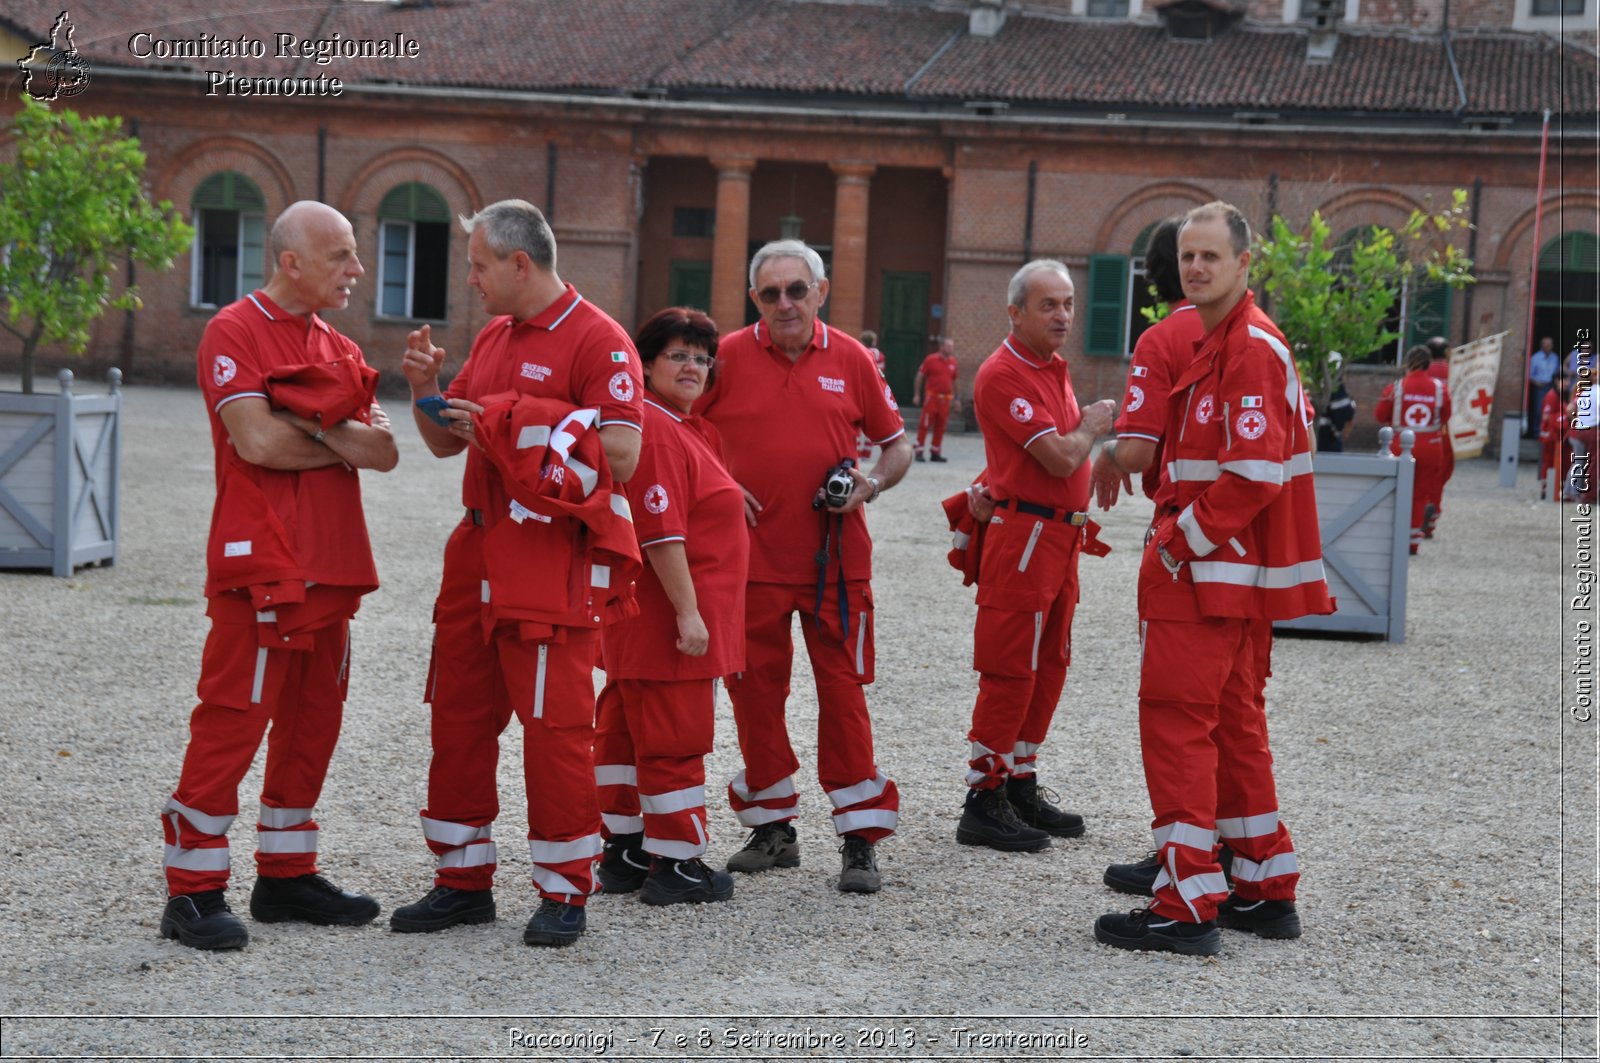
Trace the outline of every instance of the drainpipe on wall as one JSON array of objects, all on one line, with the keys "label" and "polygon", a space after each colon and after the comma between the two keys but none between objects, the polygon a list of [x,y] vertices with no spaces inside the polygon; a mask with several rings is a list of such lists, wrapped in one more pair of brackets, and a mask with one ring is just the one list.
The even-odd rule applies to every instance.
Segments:
[{"label": "drainpipe on wall", "polygon": [[1031,261],[1033,257],[1033,240],[1037,175],[1037,160],[1030,160],[1028,168],[1024,240],[1023,247],[1023,263]]},{"label": "drainpipe on wall", "polygon": [[558,152],[556,143],[552,140],[547,142],[547,181],[545,209],[544,213],[548,224],[554,225],[557,163],[558,159]]},{"label": "drainpipe on wall", "polygon": [[1453,113],[1453,117],[1459,119],[1466,109],[1468,100],[1456,58],[1454,54],[1450,26],[1450,0],[1444,0],[1442,33],[1445,51],[1458,97],[1458,104]]}]

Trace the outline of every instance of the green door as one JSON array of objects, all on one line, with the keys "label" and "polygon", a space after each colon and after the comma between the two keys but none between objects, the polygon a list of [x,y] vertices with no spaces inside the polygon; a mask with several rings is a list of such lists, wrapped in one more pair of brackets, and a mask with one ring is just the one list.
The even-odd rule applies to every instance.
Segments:
[{"label": "green door", "polygon": [[913,397],[915,375],[931,347],[928,331],[930,276],[927,272],[898,272],[884,271],[883,277],[879,340],[879,348],[884,353],[886,377],[900,403],[909,403]]},{"label": "green door", "polygon": [[707,261],[672,261],[669,267],[669,305],[690,307],[706,312],[710,311],[711,277],[711,263]]}]

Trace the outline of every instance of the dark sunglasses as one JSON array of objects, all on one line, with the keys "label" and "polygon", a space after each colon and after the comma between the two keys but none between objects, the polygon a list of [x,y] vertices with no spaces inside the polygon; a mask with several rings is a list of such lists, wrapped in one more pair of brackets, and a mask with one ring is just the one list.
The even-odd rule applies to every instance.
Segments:
[{"label": "dark sunglasses", "polygon": [[792,302],[799,302],[806,298],[809,292],[817,286],[817,282],[804,283],[796,281],[785,288],[769,287],[761,289],[757,292],[757,296],[761,303],[772,306],[778,302],[781,296],[786,296]]},{"label": "dark sunglasses", "polygon": [[703,368],[711,368],[715,363],[715,357],[702,353],[693,354],[687,350],[677,349],[662,352],[662,357],[675,364],[682,365],[692,361],[695,366]]}]

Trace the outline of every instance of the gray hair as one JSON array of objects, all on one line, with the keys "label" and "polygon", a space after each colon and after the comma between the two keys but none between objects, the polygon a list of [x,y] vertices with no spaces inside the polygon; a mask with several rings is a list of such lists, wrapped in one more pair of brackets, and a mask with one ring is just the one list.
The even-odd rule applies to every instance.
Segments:
[{"label": "gray hair", "polygon": [[1045,271],[1056,271],[1071,280],[1070,271],[1066,265],[1058,260],[1046,259],[1036,259],[1025,264],[1013,276],[1008,284],[1007,297],[1009,306],[1021,308],[1025,306],[1032,277],[1037,273]]},{"label": "gray hair", "polygon": [[542,213],[530,203],[519,199],[508,199],[491,204],[470,217],[458,215],[463,230],[470,234],[480,225],[484,226],[485,243],[502,260],[518,250],[526,253],[534,264],[547,271],[554,272],[556,264],[556,246],[552,231]]},{"label": "gray hair", "polygon": [[788,239],[770,242],[761,247],[752,258],[749,267],[749,284],[752,289],[756,287],[756,278],[759,268],[770,260],[776,258],[789,257],[802,259],[810,269],[813,284],[826,279],[825,267],[819,254],[800,240]]}]

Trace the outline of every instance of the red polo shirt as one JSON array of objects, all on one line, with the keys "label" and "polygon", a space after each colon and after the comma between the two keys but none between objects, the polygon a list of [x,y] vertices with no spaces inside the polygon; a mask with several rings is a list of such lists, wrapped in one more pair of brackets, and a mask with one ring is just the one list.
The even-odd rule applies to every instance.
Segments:
[{"label": "red polo shirt", "polygon": [[[444,392],[446,398],[463,398],[482,404],[485,397],[513,392],[560,400],[600,411],[599,427],[617,424],[642,429],[643,371],[632,341],[621,326],[568,285],[563,296],[533,318],[521,322],[506,314],[492,319],[477,336],[466,364]],[[508,501],[501,496],[498,472],[476,448],[468,448],[462,502],[469,508],[500,511]]]},{"label": "red polo shirt", "polygon": [[1020,500],[1054,508],[1087,510],[1091,485],[1090,462],[1083,462],[1069,478],[1053,477],[1026,449],[1029,443],[1048,433],[1064,434],[1073,431],[1082,419],[1065,360],[1053,353],[1043,357],[1035,353],[1012,333],[978,370],[974,381],[973,404],[984,439],[991,495],[998,500]]},{"label": "red polo shirt", "polygon": [[[904,434],[904,425],[887,386],[861,343],[817,320],[808,348],[794,361],[770,342],[768,331],[760,322],[725,337],[718,346],[717,381],[696,409],[722,433],[731,474],[763,505],[750,536],[750,582],[813,584],[819,575],[814,557],[822,541],[824,519],[810,504],[828,472],[842,460],[857,455],[858,432],[879,446]],[[844,517],[843,540],[844,575],[847,580],[871,579],[871,542],[862,510]]]},{"label": "red polo shirt", "polygon": [[1142,476],[1142,486],[1147,497],[1155,500],[1160,492],[1163,473],[1162,440],[1166,427],[1167,405],[1174,381],[1194,359],[1196,348],[1205,331],[1193,303],[1182,301],[1173,307],[1169,315],[1143,332],[1137,342],[1131,361],[1127,386],[1115,430],[1118,438],[1131,437],[1157,442],[1154,459]]},{"label": "red polo shirt", "polygon": [[[626,489],[646,567],[636,586],[639,614],[604,628],[604,660],[611,679],[677,680],[711,678],[743,670],[745,661],[744,603],[748,553],[743,494],[721,460],[721,446],[716,430],[700,416],[683,416],[646,397],[644,437],[638,467]],[[711,638],[704,656],[687,656],[677,650],[676,612],[649,560],[648,547],[669,542],[683,543],[696,596],[697,608]]]},{"label": "red polo shirt", "polygon": [[919,370],[924,378],[924,395],[953,395],[959,370],[959,362],[954,357],[946,358],[936,351],[926,357]]},{"label": "red polo shirt", "polygon": [[304,471],[275,470],[244,461],[234,449],[219,412],[228,402],[248,396],[267,400],[266,375],[275,368],[333,361],[347,357],[364,365],[361,349],[316,316],[291,315],[258,290],[219,311],[207,326],[197,354],[197,380],[207,402],[214,444],[217,500],[213,510],[208,555],[233,572],[250,572],[244,584],[214,569],[208,574],[207,597],[256,583],[290,579],[370,591],[378,583],[360,497],[358,473],[341,463]]}]

